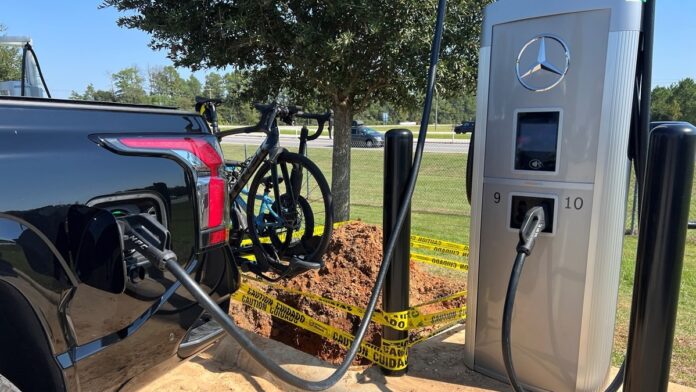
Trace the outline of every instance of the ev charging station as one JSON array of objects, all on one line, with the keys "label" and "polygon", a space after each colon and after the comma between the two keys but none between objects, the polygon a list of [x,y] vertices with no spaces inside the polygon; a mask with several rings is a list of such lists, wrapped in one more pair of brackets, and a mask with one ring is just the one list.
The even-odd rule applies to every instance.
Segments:
[{"label": "ev charging station", "polygon": [[520,225],[530,207],[543,206],[547,222],[521,277],[512,322],[511,347],[518,378],[528,389],[552,391],[594,391],[602,389],[609,375],[621,261],[627,186],[629,176],[627,152],[641,25],[642,2],[626,0],[570,0],[562,1],[502,0],[489,5],[485,10],[479,66],[473,172],[465,360],[468,367],[507,382],[501,351],[501,322],[508,281],[514,258]]},{"label": "ev charging station", "polygon": [[[628,161],[629,132],[634,138],[631,152],[644,175],[637,174],[642,191],[640,232],[625,374],[621,371],[606,391],[616,391],[623,384],[626,390],[666,391],[679,292],[696,151],[696,127],[676,125],[658,126],[649,136],[651,149],[646,149],[650,88],[641,88],[641,99],[637,98],[636,83],[650,87],[654,2],[644,5],[640,0],[501,0],[486,7],[480,51],[476,129],[467,172],[472,199],[465,354],[465,363],[476,371],[510,383],[517,390],[554,391],[599,391],[608,382],[620,271],[629,172]],[[400,289],[385,289],[384,296],[401,296],[394,307],[408,310],[409,223],[410,206],[424,150],[445,17],[446,0],[439,0],[419,138],[411,165],[412,137],[406,132],[395,132],[386,149],[400,149],[385,154],[385,176],[403,183],[391,187],[384,207],[385,230],[384,259],[359,326],[342,364],[323,380],[309,381],[287,370],[261,351],[168,251],[163,252],[134,230],[128,233],[145,245],[138,250],[156,267],[170,272],[249,355],[278,379],[297,388],[315,391],[326,390],[340,381],[359,352],[387,276]],[[401,271],[389,271],[391,261],[398,257]],[[636,73],[642,39],[640,74]],[[521,273],[526,257],[529,267]]]}]

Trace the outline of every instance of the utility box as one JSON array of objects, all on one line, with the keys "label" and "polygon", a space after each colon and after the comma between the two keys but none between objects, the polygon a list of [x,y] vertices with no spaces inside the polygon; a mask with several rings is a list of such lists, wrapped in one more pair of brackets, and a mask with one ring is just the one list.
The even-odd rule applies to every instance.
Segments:
[{"label": "utility box", "polygon": [[518,229],[529,207],[544,206],[547,226],[526,263],[519,285],[512,322],[512,354],[518,379],[531,390],[562,391],[596,391],[602,389],[609,374],[622,251],[628,173],[627,153],[641,21],[642,2],[623,0],[567,0],[563,1],[501,0],[486,7],[480,53],[472,189],[472,206],[465,357],[468,367],[507,382],[501,351],[501,326],[505,296],[518,241]]},{"label": "utility box", "polygon": [[[0,83],[0,96],[22,96],[21,85],[21,81],[4,81]],[[43,88],[39,87],[41,85],[35,85],[27,83],[25,86],[25,92],[24,96],[43,98],[45,96]]]},{"label": "utility box", "polygon": [[[21,74],[24,79],[24,87],[22,84],[22,80],[0,80],[0,96],[21,96],[42,98],[46,96],[47,89],[43,81],[36,57],[33,51],[31,38],[20,36],[0,36],[0,47],[7,48],[16,48],[18,55],[21,47],[21,64],[16,64],[17,68],[21,67]],[[12,54],[8,59],[13,59]]]}]

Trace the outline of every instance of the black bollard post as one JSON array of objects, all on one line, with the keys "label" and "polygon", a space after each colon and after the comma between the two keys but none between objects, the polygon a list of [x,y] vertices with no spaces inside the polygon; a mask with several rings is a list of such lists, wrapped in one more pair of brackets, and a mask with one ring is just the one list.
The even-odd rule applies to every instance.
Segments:
[{"label": "black bollard post", "polygon": [[624,390],[630,392],[643,391],[658,392],[667,390],[682,270],[694,167],[694,154],[696,150],[696,127],[680,124],[658,126],[651,132],[640,219],[635,278],[629,335]]},{"label": "black bollard post", "polygon": [[[391,236],[396,220],[398,212],[407,184],[412,161],[413,135],[408,129],[392,129],[387,132],[385,140],[383,216],[383,247],[387,246],[386,241]],[[407,326],[408,320],[409,296],[410,230],[410,204],[409,213],[398,236],[397,243],[384,285],[383,292],[383,308],[385,312],[395,314],[393,318],[395,323]],[[405,344],[408,339],[408,330],[396,330],[384,325],[382,337],[382,347],[385,352],[396,353],[403,359],[389,363],[391,369],[381,368],[384,374],[390,376],[403,376],[407,371],[407,363],[408,351]]]}]

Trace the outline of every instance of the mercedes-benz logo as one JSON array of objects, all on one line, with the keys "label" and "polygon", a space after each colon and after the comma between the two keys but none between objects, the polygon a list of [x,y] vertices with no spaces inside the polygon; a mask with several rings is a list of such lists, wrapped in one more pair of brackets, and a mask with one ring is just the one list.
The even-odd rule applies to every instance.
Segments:
[{"label": "mercedes-benz logo", "polygon": [[539,92],[547,91],[558,85],[564,78],[569,68],[570,54],[568,47],[563,40],[558,37],[551,35],[540,35],[532,39],[523,46],[517,58],[516,65],[516,74],[519,81],[524,87],[532,91]]}]

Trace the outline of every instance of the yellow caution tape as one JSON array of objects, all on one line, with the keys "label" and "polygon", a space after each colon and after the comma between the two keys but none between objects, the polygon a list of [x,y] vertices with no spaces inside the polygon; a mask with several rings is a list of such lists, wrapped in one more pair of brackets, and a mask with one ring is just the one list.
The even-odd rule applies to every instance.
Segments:
[{"label": "yellow caution tape", "polygon": [[[428,314],[421,314],[421,307],[465,297],[467,292],[463,291],[420,304],[404,311],[391,313],[378,310],[373,313],[372,322],[398,330],[405,331],[445,323],[452,325],[459,323],[466,318],[466,305],[456,308],[444,310]],[[252,280],[290,294],[302,296],[361,318],[365,316],[365,309],[358,306],[351,305],[315,294],[292,289],[251,277],[246,275],[245,279]],[[468,256],[469,249],[467,245],[414,235],[410,237],[412,247],[429,250],[455,256]],[[444,258],[413,253],[410,259],[417,261],[459,271],[468,271],[468,263]],[[315,235],[323,235],[323,227],[315,227]],[[241,256],[254,262],[254,256],[250,254]],[[351,222],[351,221],[334,223],[334,228]],[[298,238],[302,236],[303,232],[299,231],[292,235]],[[246,239],[241,244],[250,245],[252,240]],[[261,238],[262,242],[268,242],[269,238]]]},{"label": "yellow caution tape", "polygon": [[[454,256],[466,257],[469,253],[469,247],[464,244],[457,243],[415,235],[411,235],[410,240],[411,247],[420,249],[424,249]],[[410,258],[415,261],[426,263],[450,269],[462,271],[468,271],[468,267],[467,263],[443,258],[412,253]],[[316,226],[313,235],[318,236],[323,235],[323,226]],[[334,224],[333,227],[337,228],[341,226],[356,221],[342,221]],[[304,233],[304,231],[298,231],[292,234],[294,239],[299,239]],[[241,242],[242,247],[252,245],[251,239],[246,239]],[[261,243],[270,243],[270,239],[267,236],[259,239]],[[244,255],[243,257],[249,260],[255,260],[252,255]],[[278,238],[282,241],[284,237],[282,233]]]},{"label": "yellow caution tape", "polygon": [[458,261],[437,257],[424,255],[415,253],[410,253],[411,260],[415,261],[434,265],[450,269],[461,271],[468,271],[468,264],[465,262]]},{"label": "yellow caution tape", "polygon": [[415,235],[411,235],[410,239],[412,246],[415,244],[422,245],[430,245],[445,249],[453,250],[457,251],[464,252],[468,255],[469,248],[467,245],[436,239]]},{"label": "yellow caution tape", "polygon": [[[468,253],[469,248],[467,245],[453,242],[416,235],[410,235],[410,241],[412,246],[425,245],[430,245],[445,249],[453,250]],[[343,225],[356,222],[358,221],[341,221],[333,224],[333,228],[337,228]],[[314,236],[323,234],[323,226],[316,226],[313,231]],[[293,233],[293,237],[299,238],[305,233],[302,229]],[[251,239],[245,239],[242,244],[251,244]],[[263,242],[270,241],[266,236],[259,239]]]},{"label": "yellow caution tape", "polygon": [[430,301],[413,306],[413,308],[419,309],[420,308],[437,303],[441,303],[454,300],[455,299],[462,298],[467,296],[467,291],[466,290],[459,292],[455,293],[442,297],[437,298]]},{"label": "yellow caution tape", "polygon": [[[415,253],[411,253],[410,258],[414,261],[434,265],[440,267],[454,270],[459,271],[468,271],[468,263],[439,257],[424,255]],[[256,260],[254,254],[244,254],[239,256],[250,261],[255,262]]]},{"label": "yellow caution tape", "polygon": [[409,327],[415,329],[457,320],[464,320],[466,317],[466,305],[462,305],[461,307],[439,311],[431,314],[421,315],[418,310],[413,308],[409,310]]},{"label": "yellow caution tape", "polygon": [[[321,236],[324,232],[324,226],[316,226],[313,231],[313,236]],[[298,230],[292,234],[293,239],[299,239],[304,234],[304,230]],[[338,222],[333,224],[333,228],[337,228],[348,223],[354,222],[352,221],[344,221]],[[247,238],[242,241],[241,244],[243,246],[247,246],[252,245],[251,239]],[[270,238],[266,237],[262,237],[258,239],[262,243],[270,243]],[[284,233],[280,233],[278,237],[282,242],[284,238]]]},{"label": "yellow caution tape", "polygon": [[[334,342],[345,349],[350,347],[355,337],[351,334],[317,320],[303,312],[298,310],[271,297],[264,293],[245,284],[241,284],[239,290],[232,295],[233,299],[246,305],[316,334],[326,339]],[[391,342],[382,348],[366,342],[361,343],[358,355],[382,367],[392,370],[401,370],[406,368],[408,359],[406,351],[408,341]]]},{"label": "yellow caution tape", "polygon": [[460,249],[456,249],[443,246],[431,244],[432,243],[411,242],[411,246],[414,248],[423,249],[429,250],[445,254],[455,256],[466,257],[469,253],[468,249],[466,250]]},{"label": "yellow caution tape", "polygon": [[[276,299],[261,291],[242,283],[238,291],[232,294],[232,299],[246,305],[318,335],[325,339],[336,343],[344,349],[349,349],[355,337],[351,334],[315,319],[303,312]],[[455,326],[462,321],[454,315],[465,312],[466,307],[443,311],[430,315],[431,320],[438,319],[440,323],[446,320],[450,322],[411,342],[406,339],[394,341],[383,339],[380,347],[367,342],[361,343],[358,355],[382,367],[392,370],[402,370],[408,366],[408,354],[407,349],[415,345],[433,337]]]},{"label": "yellow caution tape", "polygon": [[[245,278],[290,294],[302,296],[336,309],[341,310],[349,314],[362,318],[365,314],[365,309],[361,307],[348,304],[328,298],[312,293],[302,291],[289,288],[276,284],[271,283],[249,276],[245,276]],[[398,312],[390,314],[385,314],[379,310],[375,310],[372,320],[381,325],[389,326],[398,330],[408,330],[408,310],[402,312]]]},{"label": "yellow caution tape", "polygon": [[[372,321],[381,325],[391,327],[392,329],[404,331],[421,328],[450,321],[456,320],[460,321],[466,319],[466,306],[464,305],[458,308],[449,309],[428,314],[421,314],[420,308],[437,303],[449,301],[466,296],[466,290],[437,299],[428,302],[406,310],[398,312],[386,312],[379,310],[375,310],[372,317]],[[269,286],[280,291],[295,295],[299,295],[358,317],[363,318],[365,314],[366,310],[362,307],[351,305],[315,294],[289,288],[276,284],[271,283],[249,276],[245,276],[245,281],[250,280]]]}]

